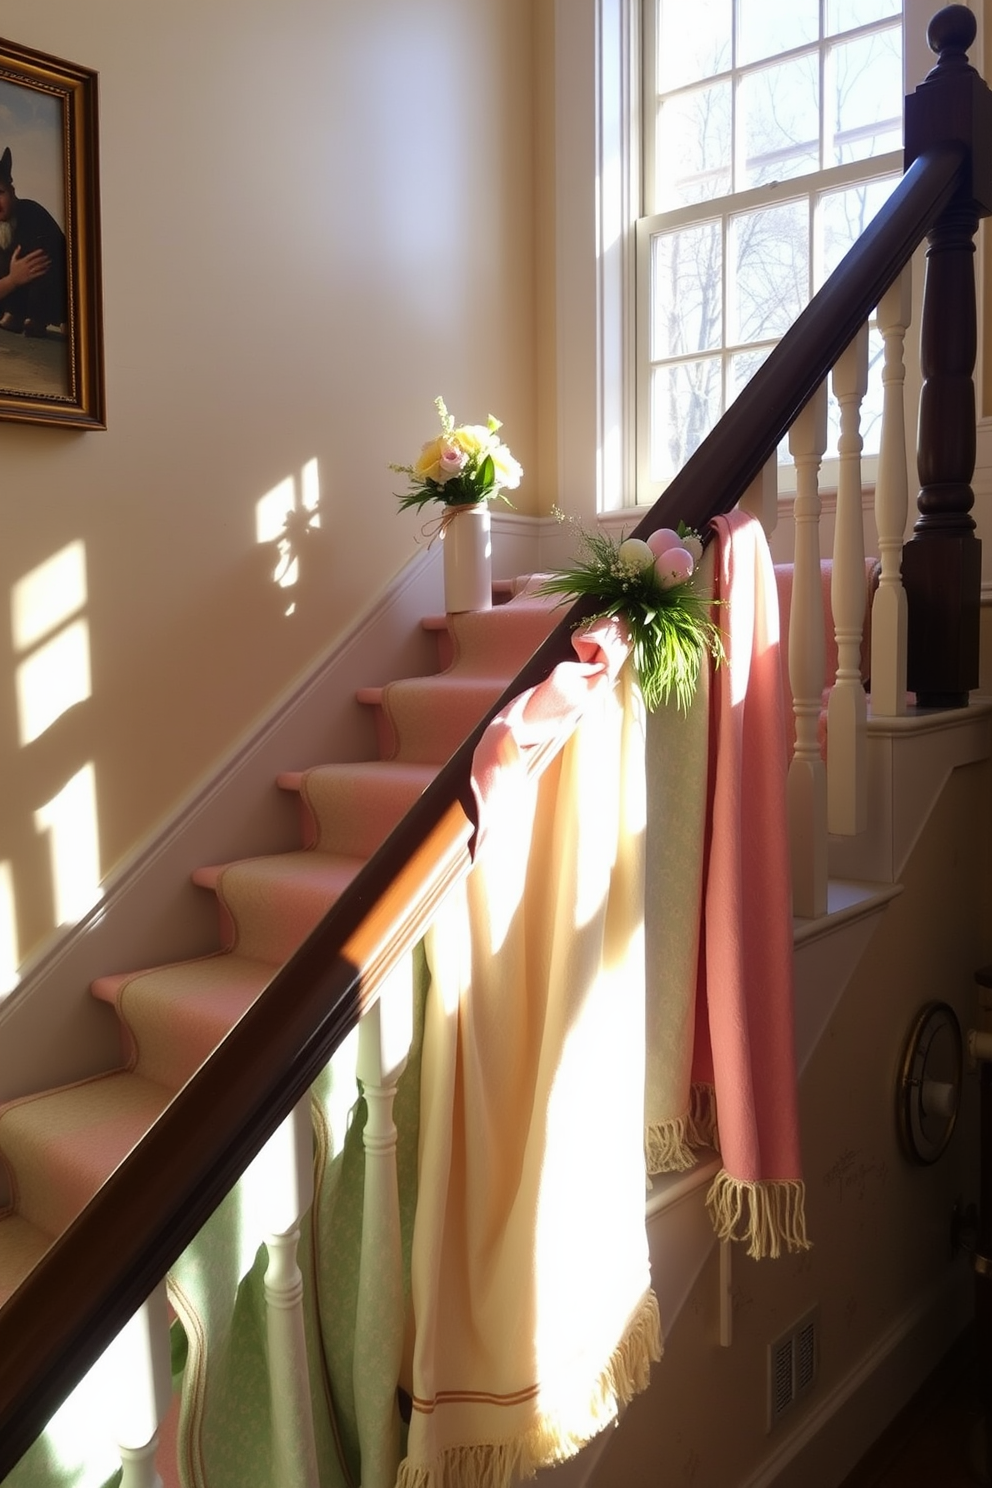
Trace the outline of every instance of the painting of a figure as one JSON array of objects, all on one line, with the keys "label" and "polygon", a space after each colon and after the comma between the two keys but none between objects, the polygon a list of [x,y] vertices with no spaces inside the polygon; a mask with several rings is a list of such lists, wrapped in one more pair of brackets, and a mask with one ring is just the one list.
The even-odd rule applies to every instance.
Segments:
[{"label": "painting of a figure", "polygon": [[100,263],[99,258],[96,74],[87,69],[0,39],[0,418],[101,429],[104,425]]},{"label": "painting of a figure", "polygon": [[68,351],[68,306],[62,111],[60,99],[0,81],[0,340],[0,389],[16,392],[35,392],[67,396],[70,390]]}]

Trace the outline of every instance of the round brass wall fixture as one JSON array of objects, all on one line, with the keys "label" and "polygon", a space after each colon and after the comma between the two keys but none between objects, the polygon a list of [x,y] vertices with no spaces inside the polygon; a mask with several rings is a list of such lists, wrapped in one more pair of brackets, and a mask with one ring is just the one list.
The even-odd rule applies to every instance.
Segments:
[{"label": "round brass wall fixture", "polygon": [[955,1012],[947,1003],[934,1001],[925,1005],[915,1019],[906,1044],[897,1090],[897,1108],[900,1138],[905,1153],[914,1162],[925,1165],[935,1162],[948,1146],[956,1122],[962,1077],[962,1034]]}]

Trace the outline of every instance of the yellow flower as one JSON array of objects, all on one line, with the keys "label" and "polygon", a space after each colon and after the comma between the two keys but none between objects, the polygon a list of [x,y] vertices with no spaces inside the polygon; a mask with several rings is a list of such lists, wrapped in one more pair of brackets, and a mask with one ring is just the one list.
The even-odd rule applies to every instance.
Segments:
[{"label": "yellow flower", "polygon": [[421,480],[437,480],[440,469],[440,461],[447,442],[443,437],[438,437],[425,443],[422,447],[421,452],[414,466],[414,475]]},{"label": "yellow flower", "polygon": [[451,437],[464,452],[470,461],[476,463],[489,452],[494,442],[491,432],[486,426],[473,425],[459,427],[453,431]]}]

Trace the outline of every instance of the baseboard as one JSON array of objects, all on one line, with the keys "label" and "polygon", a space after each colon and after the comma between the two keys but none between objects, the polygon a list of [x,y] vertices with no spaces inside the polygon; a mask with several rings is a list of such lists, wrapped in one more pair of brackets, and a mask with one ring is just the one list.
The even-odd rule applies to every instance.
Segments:
[{"label": "baseboard", "polygon": [[790,1434],[782,1438],[757,1469],[735,1488],[837,1488],[880,1434],[908,1402],[967,1325],[973,1315],[973,1283],[964,1261],[949,1268],[935,1285],[922,1295],[882,1334],[840,1382],[816,1401]]}]

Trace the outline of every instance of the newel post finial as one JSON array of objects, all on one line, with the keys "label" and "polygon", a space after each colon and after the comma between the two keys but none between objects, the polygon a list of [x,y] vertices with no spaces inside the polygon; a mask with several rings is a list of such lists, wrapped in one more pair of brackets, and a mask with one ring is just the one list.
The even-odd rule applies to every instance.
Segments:
[{"label": "newel post finial", "polygon": [[971,10],[963,4],[953,4],[938,11],[930,20],[927,30],[927,40],[930,50],[938,55],[938,64],[927,77],[932,77],[940,69],[958,69],[970,66],[967,59],[967,52],[977,36],[977,21]]},{"label": "newel post finial", "polygon": [[921,337],[922,386],[918,441],[919,511],[912,539],[904,545],[902,573],[908,601],[908,685],[924,706],[963,706],[978,683],[979,613],[981,582],[981,547],[971,515],[976,447],[976,407],[973,377],[977,345],[974,244],[979,218],[992,213],[992,94],[966,57],[976,35],[976,18],[966,6],[948,5],[932,18],[926,36],[939,61],[906,102],[906,168],[929,151],[952,148],[963,158],[957,189],[929,230]]}]

